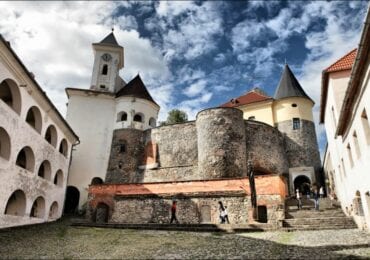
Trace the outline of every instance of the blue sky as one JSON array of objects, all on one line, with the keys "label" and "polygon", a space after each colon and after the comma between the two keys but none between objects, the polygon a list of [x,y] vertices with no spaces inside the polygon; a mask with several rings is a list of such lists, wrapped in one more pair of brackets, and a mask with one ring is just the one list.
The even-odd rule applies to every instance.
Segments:
[{"label": "blue sky", "polygon": [[[93,62],[91,43],[100,41],[108,34],[113,26],[117,40],[125,49],[125,66],[120,75],[128,82],[139,72],[153,97],[161,105],[160,120],[164,120],[169,110],[175,108],[184,109],[192,120],[198,111],[204,108],[217,106],[233,98],[243,94],[253,87],[259,87],[272,96],[279,80],[283,65],[286,60],[309,96],[315,101],[314,116],[317,123],[320,99],[321,71],[358,45],[368,1],[224,1],[183,1],[179,2],[155,1],[103,2],[0,2],[0,33],[11,42],[12,46],[63,115],[65,114],[67,98],[64,92],[65,87],[89,88]],[[321,151],[325,143],[325,137],[322,125],[317,127]]]}]

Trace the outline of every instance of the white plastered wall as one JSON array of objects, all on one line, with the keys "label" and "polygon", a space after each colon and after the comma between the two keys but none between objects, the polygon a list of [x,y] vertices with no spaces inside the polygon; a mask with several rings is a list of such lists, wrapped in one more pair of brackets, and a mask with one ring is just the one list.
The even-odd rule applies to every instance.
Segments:
[{"label": "white plastered wall", "polygon": [[115,101],[113,95],[103,94],[89,94],[83,91],[84,90],[70,93],[67,114],[67,121],[71,126],[80,138],[80,143],[73,151],[68,185],[78,188],[80,195],[79,207],[86,201],[88,193],[87,190],[93,177],[99,177],[104,181],[107,169],[110,153],[113,129],[113,125],[115,121]]},{"label": "white plastered wall", "polygon": [[[127,128],[134,128],[144,130],[150,128],[149,122],[150,118],[154,118],[157,123],[159,107],[148,101],[140,98],[130,97],[121,97],[116,99],[116,104],[115,125],[114,129]],[[134,122],[133,119],[135,114],[139,114],[143,115],[143,123],[138,122]],[[117,117],[121,112],[127,113],[127,121],[119,121]]]},{"label": "white plastered wall", "polygon": [[[367,227],[370,231],[370,200],[366,194],[370,191],[370,145],[367,141],[361,117],[363,111],[365,108],[369,118],[370,112],[370,99],[369,76],[370,69],[367,63],[365,76],[362,82],[362,89],[364,90],[353,116],[354,120],[350,123],[348,135],[344,137],[340,136],[335,137],[336,128],[332,114],[331,107],[334,106],[335,115],[338,120],[340,108],[336,108],[337,104],[342,104],[344,100],[337,100],[343,97],[343,86],[349,79],[349,74],[342,73],[343,79],[339,78],[337,73],[335,79],[329,77],[327,101],[325,111],[325,126],[328,142],[328,150],[332,166],[335,173],[334,177],[336,189],[335,191],[340,201],[344,212],[347,213],[346,207],[349,210],[353,204],[353,200],[357,191],[359,191],[364,213],[364,217],[353,215],[353,216],[359,227],[363,228]],[[355,148],[356,145],[352,134],[356,132],[359,147],[358,152]],[[353,160],[353,166],[350,162],[349,157],[349,152],[347,148],[349,143]],[[326,171],[331,170],[327,168],[329,164],[325,163],[324,166]]]},{"label": "white plastered wall", "polygon": [[[6,227],[36,223],[54,220],[62,215],[68,172],[70,154],[72,143],[76,142],[75,138],[62,121],[57,117],[56,113],[51,107],[22,68],[3,44],[4,43],[0,43],[0,82],[7,79],[14,81],[20,93],[21,99],[21,109],[20,114],[17,113],[0,99],[0,126],[6,131],[10,138],[11,149],[9,160],[0,157],[0,227]],[[4,215],[8,200],[12,193],[17,190],[21,190],[25,193],[26,199],[26,208],[24,216]],[[26,170],[16,165],[16,159],[19,151],[26,146],[28,146],[32,149],[35,159],[35,163],[33,171]],[[42,123],[41,133],[39,133],[28,124],[25,120],[28,109],[33,106],[37,106],[41,113]],[[41,218],[30,217],[31,208],[34,201],[39,196],[43,197],[45,201],[45,215]],[[57,147],[52,146],[44,138],[46,130],[49,125],[54,125],[57,132]],[[51,177],[49,180],[38,177],[38,169],[44,160],[49,160],[51,167]],[[59,169],[63,172],[63,181],[61,187],[54,184],[54,176]],[[68,145],[67,158],[59,152],[59,144],[65,138]],[[57,214],[53,218],[49,218],[49,210],[53,202],[57,202],[58,206]]]}]

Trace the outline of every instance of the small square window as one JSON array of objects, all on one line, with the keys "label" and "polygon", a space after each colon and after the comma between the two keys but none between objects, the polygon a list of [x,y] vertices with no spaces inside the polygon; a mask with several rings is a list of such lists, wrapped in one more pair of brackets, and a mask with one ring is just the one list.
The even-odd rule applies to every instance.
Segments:
[{"label": "small square window", "polygon": [[100,85],[101,90],[102,89],[105,89],[107,87],[104,85]]},{"label": "small square window", "polygon": [[119,149],[119,153],[124,153],[126,151],[126,147],[125,144],[120,144]]},{"label": "small square window", "polygon": [[298,118],[293,118],[293,130],[301,129],[300,128],[300,119]]}]

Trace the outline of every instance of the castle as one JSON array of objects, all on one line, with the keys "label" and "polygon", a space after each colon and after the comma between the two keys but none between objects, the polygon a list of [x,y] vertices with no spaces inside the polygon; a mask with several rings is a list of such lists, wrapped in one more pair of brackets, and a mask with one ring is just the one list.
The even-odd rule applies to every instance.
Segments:
[{"label": "castle", "polygon": [[250,198],[251,192],[247,175],[247,161],[251,162],[254,168],[257,196],[258,222],[276,223],[284,217],[284,198],[298,188],[304,192],[310,184],[321,183],[321,166],[312,114],[313,101],[308,97],[286,64],[274,98],[265,95],[255,90],[216,108],[205,109],[197,114],[196,120],[180,124],[156,127],[159,107],[150,95],[139,75],[127,83],[118,75],[124,64],[124,50],[117,42],[112,32],[100,42],[93,44],[95,57],[90,89],[65,89],[69,98],[67,120],[81,140],[81,144],[74,148],[66,197],[66,211],[82,208],[87,200],[87,215],[92,221],[103,222],[148,223],[164,223],[169,221],[169,209],[174,199],[178,201],[179,222],[184,223],[218,223],[218,200],[228,206],[230,222],[237,224],[248,223],[252,217]]}]

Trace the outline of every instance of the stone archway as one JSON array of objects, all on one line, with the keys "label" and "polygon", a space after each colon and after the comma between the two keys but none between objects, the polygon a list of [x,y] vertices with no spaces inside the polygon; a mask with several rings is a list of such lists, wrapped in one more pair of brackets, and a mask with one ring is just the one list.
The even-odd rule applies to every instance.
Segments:
[{"label": "stone archway", "polygon": [[31,208],[30,217],[40,218],[44,218],[45,214],[45,202],[44,198],[40,196],[34,202]]},{"label": "stone archway", "polygon": [[311,191],[310,190],[311,181],[310,181],[309,177],[308,177],[304,175],[298,175],[294,180],[294,191],[296,191],[296,189],[300,189],[299,190],[302,194],[306,194]]},{"label": "stone archway", "polygon": [[64,209],[64,213],[67,214],[72,214],[76,212],[79,202],[80,194],[79,190],[75,187],[73,186],[69,186],[67,187],[66,196]]},{"label": "stone archway", "polygon": [[99,177],[94,177],[91,181],[91,185],[96,185],[103,184],[103,180]]},{"label": "stone archway", "polygon": [[20,216],[24,216],[26,208],[26,198],[25,193],[21,190],[16,190],[16,191],[12,193],[8,200],[4,214],[11,215]]}]

